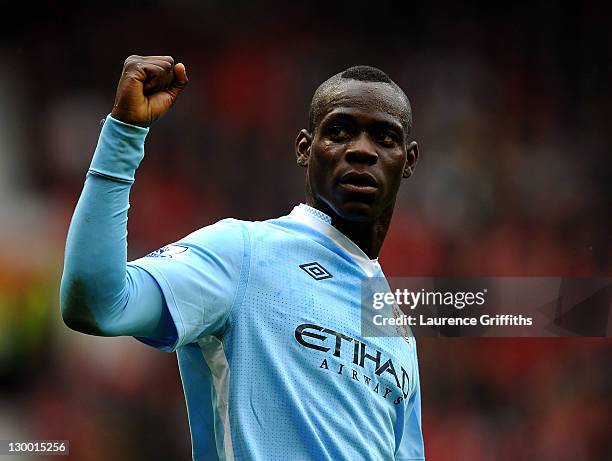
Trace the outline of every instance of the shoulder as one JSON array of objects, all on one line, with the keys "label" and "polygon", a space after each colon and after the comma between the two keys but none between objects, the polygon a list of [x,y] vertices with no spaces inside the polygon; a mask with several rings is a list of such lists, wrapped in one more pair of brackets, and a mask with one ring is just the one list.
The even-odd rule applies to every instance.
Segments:
[{"label": "shoulder", "polygon": [[273,246],[288,239],[295,238],[296,234],[294,230],[287,226],[287,219],[277,218],[264,221],[249,221],[232,218],[227,218],[196,230],[175,242],[173,245],[198,251],[213,252],[220,254],[243,252],[249,253],[254,242],[258,248],[272,245]]},{"label": "shoulder", "polygon": [[175,246],[181,246],[191,250],[195,250],[195,254],[205,252],[203,253],[222,255],[226,256],[232,254],[245,253],[249,253],[252,240],[265,241],[270,237],[270,227],[266,225],[266,222],[248,221],[231,218],[226,218],[215,223],[198,229],[182,238],[174,243]]},{"label": "shoulder", "polygon": [[184,239],[195,239],[211,235],[215,233],[232,232],[238,232],[243,227],[248,223],[248,222],[232,218],[225,218],[214,223],[200,228],[187,235]]},{"label": "shoulder", "polygon": [[195,242],[212,238],[225,239],[230,239],[239,236],[251,235],[259,237],[271,237],[277,234],[282,234],[291,232],[286,217],[281,217],[263,221],[249,221],[232,218],[225,218],[215,223],[201,228],[184,237],[181,241],[190,241]]},{"label": "shoulder", "polygon": [[239,220],[232,218],[226,218],[215,223],[201,228],[189,234],[176,242],[178,244],[207,248],[207,247],[226,246],[233,247],[244,240],[245,236],[248,232],[248,226],[249,222]]}]

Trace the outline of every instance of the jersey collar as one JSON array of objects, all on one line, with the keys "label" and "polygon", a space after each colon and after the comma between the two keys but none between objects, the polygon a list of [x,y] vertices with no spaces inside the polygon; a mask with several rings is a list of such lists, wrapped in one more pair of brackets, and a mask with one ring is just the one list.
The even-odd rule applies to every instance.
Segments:
[{"label": "jersey collar", "polygon": [[331,217],[317,209],[302,203],[295,207],[289,215],[289,217],[308,226],[329,238],[353,259],[368,277],[373,277],[381,268],[377,258],[372,260],[351,240],[332,225],[332,221]]}]

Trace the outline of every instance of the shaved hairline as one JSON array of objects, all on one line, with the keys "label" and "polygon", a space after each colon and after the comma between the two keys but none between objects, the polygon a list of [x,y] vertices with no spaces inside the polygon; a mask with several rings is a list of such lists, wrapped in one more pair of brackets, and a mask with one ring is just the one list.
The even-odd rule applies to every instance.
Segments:
[{"label": "shaved hairline", "polygon": [[323,110],[326,105],[332,98],[334,93],[341,89],[341,87],[351,81],[369,83],[387,84],[404,100],[405,110],[400,116],[401,122],[406,131],[406,137],[408,137],[412,129],[412,112],[410,103],[408,98],[402,89],[385,74],[379,70],[388,80],[376,79],[363,79],[341,76],[348,71],[346,70],[332,76],[321,84],[316,90],[312,99],[309,111],[309,132],[313,135],[323,115]]}]

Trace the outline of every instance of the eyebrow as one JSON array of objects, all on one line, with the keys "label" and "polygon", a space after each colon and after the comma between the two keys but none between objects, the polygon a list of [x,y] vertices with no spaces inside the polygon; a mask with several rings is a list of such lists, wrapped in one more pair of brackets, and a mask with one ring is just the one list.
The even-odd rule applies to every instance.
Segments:
[{"label": "eyebrow", "polygon": [[[341,111],[325,115],[321,121],[323,122],[327,122],[327,120],[335,120],[340,119],[354,120],[356,117],[349,112]],[[396,128],[404,127],[400,121],[395,122],[390,120],[378,120],[373,123],[376,124],[384,124],[390,127],[398,127]],[[387,115],[392,116],[391,113]],[[380,113],[386,113],[385,111]]]},{"label": "eyebrow", "polygon": [[[348,122],[352,124],[356,123],[355,117],[351,114],[346,112],[338,112],[326,115],[321,122],[320,126],[326,126],[332,123],[343,122]],[[396,122],[388,120],[376,120],[370,124],[372,127],[388,129],[394,132],[399,136],[405,136],[404,130],[404,126],[400,121]]]},{"label": "eyebrow", "polygon": [[325,116],[321,122],[321,124],[328,124],[330,123],[342,121],[355,122],[355,116],[354,118],[351,114],[344,112],[337,112],[330,115]]},{"label": "eyebrow", "polygon": [[377,121],[372,124],[377,127],[384,128],[397,132],[397,134],[403,135],[404,133],[404,126],[400,123],[395,123],[385,120],[381,120],[383,121]]}]

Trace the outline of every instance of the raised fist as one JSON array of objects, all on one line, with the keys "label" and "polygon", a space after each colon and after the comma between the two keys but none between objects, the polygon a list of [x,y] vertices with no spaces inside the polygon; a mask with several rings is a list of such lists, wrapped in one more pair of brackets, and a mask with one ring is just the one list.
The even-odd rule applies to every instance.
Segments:
[{"label": "raised fist", "polygon": [[117,87],[115,102],[111,113],[112,117],[123,122],[144,127],[148,127],[171,107],[188,82],[185,66],[181,63],[175,65],[172,56],[142,56],[132,55],[125,60],[122,74]]}]

